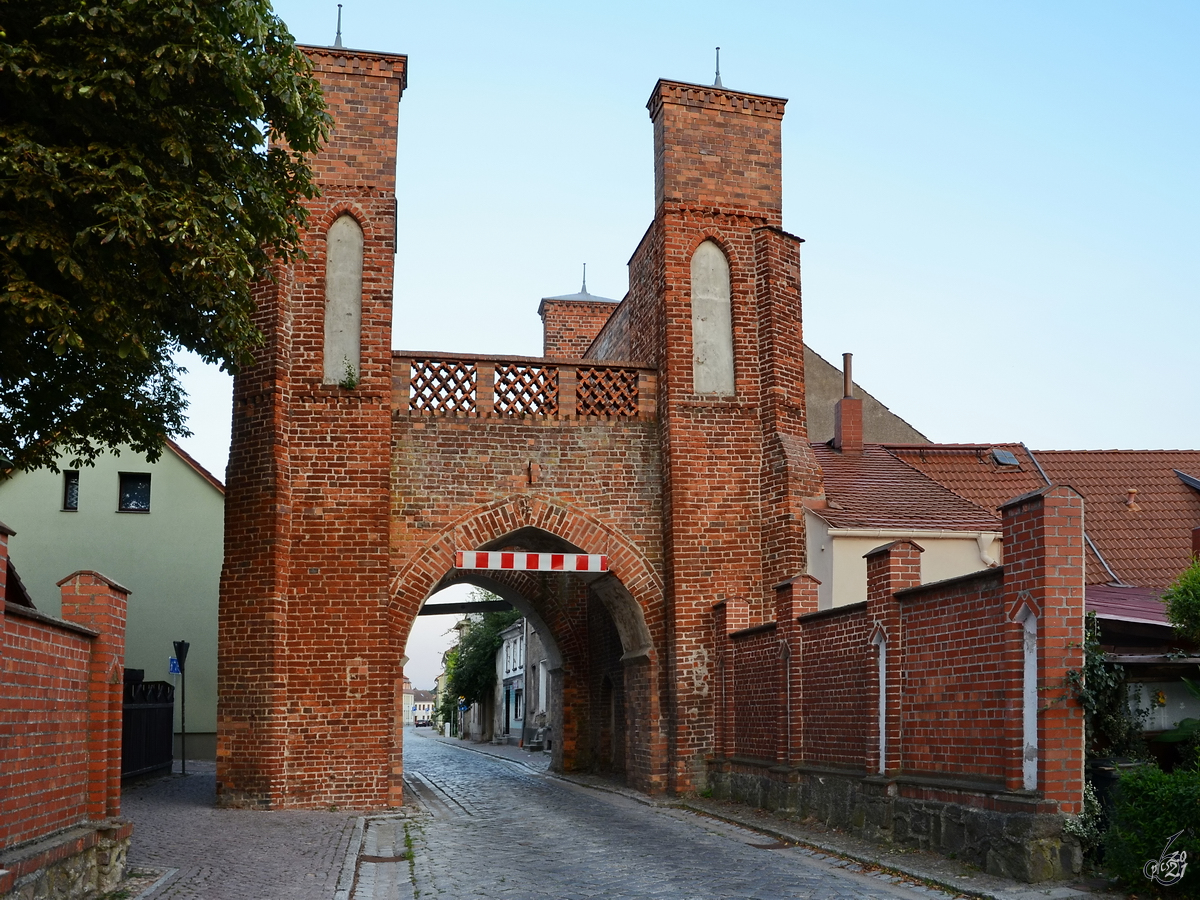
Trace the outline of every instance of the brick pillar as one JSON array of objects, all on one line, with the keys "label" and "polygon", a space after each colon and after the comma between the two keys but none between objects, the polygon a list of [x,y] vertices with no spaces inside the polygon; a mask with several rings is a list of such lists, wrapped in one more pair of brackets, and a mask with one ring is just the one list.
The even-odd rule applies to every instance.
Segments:
[{"label": "brick pillar", "polygon": [[803,687],[801,627],[798,620],[800,616],[818,610],[818,589],[820,581],[805,573],[775,586],[777,632],[780,643],[780,688],[777,761],[784,765],[797,765],[803,758],[804,724],[802,714]]},{"label": "brick pillar", "polygon": [[[1084,589],[1084,513],[1082,497],[1069,486],[1050,486],[1010,501],[999,508],[1004,518],[1004,602],[1013,620],[1010,633],[1010,695],[1014,698],[1012,724],[1010,787],[1018,789],[1022,786],[1023,752],[1022,653],[1024,608],[1037,616],[1036,628],[1038,672],[1036,698],[1059,694],[1067,672],[1083,667]],[[1084,732],[1082,707],[1069,695],[1057,703],[1045,704],[1034,701],[1037,709],[1037,789],[1045,799],[1056,802],[1064,815],[1081,812],[1084,771]]]},{"label": "brick pillar", "polygon": [[772,226],[754,230],[756,312],[759,325],[758,363],[760,372],[759,413],[763,438],[761,491],[764,575],[767,584],[777,584],[807,569],[807,549],[803,500],[823,495],[820,470],[807,439],[800,290],[800,239]]},{"label": "brick pillar", "polygon": [[[6,619],[5,604],[7,597],[8,549],[8,538],[15,535],[15,531],[0,521],[0,660],[5,652]],[[3,761],[5,754],[0,748],[0,761]],[[0,845],[2,845],[4,835],[0,830]]]},{"label": "brick pillar", "polygon": [[[886,723],[885,730],[881,731],[878,713],[871,716],[868,729],[868,749],[865,763],[868,773],[893,774],[901,768],[903,731],[902,725],[903,703],[901,678],[904,670],[904,640],[899,603],[895,596],[898,591],[921,584],[921,546],[912,541],[896,541],[875,549],[865,555],[867,562],[867,617],[875,623],[872,638],[875,654],[881,655],[886,664],[886,684],[880,684],[878,677],[871,681],[871,711],[881,710],[880,691],[883,695],[882,714]],[[880,741],[884,744],[883,763],[881,767]]]},{"label": "brick pillar", "polygon": [[715,727],[714,754],[719,758],[729,758],[737,753],[736,708],[738,689],[735,653],[731,634],[749,626],[748,606],[743,600],[731,599],[714,604],[715,636],[718,654],[717,669],[720,678]]},{"label": "brick pillar", "polygon": [[128,589],[96,572],[78,571],[58,582],[61,591],[63,619],[99,633],[91,645],[89,665],[88,716],[88,815],[92,820],[120,815],[123,700],[123,673]]}]

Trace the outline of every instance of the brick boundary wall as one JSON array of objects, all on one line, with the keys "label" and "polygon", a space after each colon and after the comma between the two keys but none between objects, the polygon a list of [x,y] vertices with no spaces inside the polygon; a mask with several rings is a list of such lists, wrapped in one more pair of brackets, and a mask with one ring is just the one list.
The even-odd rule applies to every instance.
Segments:
[{"label": "brick boundary wall", "polygon": [[[1082,709],[1064,690],[1066,672],[1082,667],[1084,556],[1082,499],[1071,487],[1053,486],[1003,504],[1005,565],[933,584],[919,585],[921,547],[910,541],[897,541],[868,553],[868,601],[821,612],[802,612],[815,604],[815,585],[795,581],[782,585],[775,627],[733,628],[746,617],[727,602],[713,610],[723,677],[718,704],[719,739],[708,772],[715,796],[738,799],[799,817],[812,816],[869,838],[948,853],[995,874],[1034,882],[1077,874],[1082,860],[1078,843],[1061,832],[1065,817],[1081,812],[1084,758]],[[1024,683],[1024,621],[1036,616],[1037,684]],[[789,743],[769,759],[760,730],[775,712],[785,724]],[[772,673],[761,653],[768,637],[782,640],[779,668]],[[1037,703],[1036,737],[1024,733],[1023,703]],[[775,687],[776,707],[751,713],[739,708],[753,697],[771,706],[768,684]],[[1026,744],[1036,742],[1036,768],[1023,769]]]},{"label": "brick boundary wall", "polygon": [[[119,818],[122,722],[122,684],[127,589],[95,572],[79,571],[58,582],[62,593],[62,620],[7,601],[0,610],[0,898],[31,891],[38,896],[75,896],[86,890],[111,891],[121,879],[133,825]],[[0,597],[4,597],[9,529],[0,525]]]}]

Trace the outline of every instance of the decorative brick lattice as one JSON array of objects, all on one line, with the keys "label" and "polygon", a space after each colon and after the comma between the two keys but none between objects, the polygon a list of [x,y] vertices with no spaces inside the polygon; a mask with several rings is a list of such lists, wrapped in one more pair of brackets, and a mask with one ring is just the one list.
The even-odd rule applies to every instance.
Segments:
[{"label": "decorative brick lattice", "polygon": [[577,375],[577,410],[580,415],[595,416],[636,416],[638,412],[638,374],[636,370],[607,368],[579,368]]},{"label": "decorative brick lattice", "polygon": [[477,369],[475,363],[431,360],[414,360],[412,364],[410,406],[412,410],[425,413],[474,412],[477,408]]},{"label": "decorative brick lattice", "polygon": [[495,412],[504,415],[555,415],[558,410],[558,368],[553,366],[537,366],[498,363],[495,368]]}]

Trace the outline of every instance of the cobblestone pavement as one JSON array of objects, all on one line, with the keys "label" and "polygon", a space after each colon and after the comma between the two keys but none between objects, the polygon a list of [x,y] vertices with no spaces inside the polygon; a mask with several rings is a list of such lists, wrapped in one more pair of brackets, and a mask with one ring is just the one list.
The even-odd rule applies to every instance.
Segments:
[{"label": "cobblestone pavement", "polygon": [[[551,898],[557,900],[592,898],[666,898],[684,900],[785,900],[789,898],[898,898],[928,900],[953,895],[898,878],[870,874],[863,866],[809,850],[786,846],[762,834],[683,809],[647,806],[622,795],[591,790],[565,781],[546,778],[512,762],[450,746],[438,740],[413,738],[406,741],[405,764],[410,802],[416,807],[402,825],[413,845],[412,886],[419,898]],[[386,886],[376,878],[373,898],[414,896],[403,889],[404,866],[393,862]],[[401,837],[395,836],[387,851],[392,853]]]},{"label": "cobblestone pavement", "polygon": [[136,824],[128,862],[131,870],[148,867],[166,870],[166,876],[141,896],[158,900],[310,900],[333,900],[349,849],[356,844],[357,817],[349,813],[310,811],[283,811],[273,812],[215,809],[215,768],[212,762],[188,760],[189,776],[174,775],[124,786],[121,812]]},{"label": "cobblestone pavement", "polygon": [[[837,833],[823,833],[740,806],[692,799],[688,808],[672,804],[649,805],[644,797],[596,779],[563,779],[543,774],[549,757],[514,748],[467,744],[409,728],[405,734],[406,808],[364,815],[352,812],[223,810],[215,808],[214,764],[189,760],[187,778],[176,775],[125,786],[122,812],[136,824],[129,869],[147,873],[127,884],[135,900],[405,900],[492,898],[666,898],[683,900],[821,898],[893,898],[939,900],[956,895],[926,885],[945,884],[968,896],[1005,900],[1097,900],[1109,896],[1079,884],[1024,885],[988,876],[938,856],[867,844]],[[877,864],[903,871],[916,878],[882,874]]]}]

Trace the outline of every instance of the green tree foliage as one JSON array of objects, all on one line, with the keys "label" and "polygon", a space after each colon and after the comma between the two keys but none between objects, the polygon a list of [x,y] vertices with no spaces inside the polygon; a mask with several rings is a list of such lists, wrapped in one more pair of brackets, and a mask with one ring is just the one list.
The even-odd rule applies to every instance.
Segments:
[{"label": "green tree foliage", "polygon": [[23,469],[51,465],[60,451],[90,461],[105,447],[127,443],[156,459],[164,437],[185,434],[182,391],[171,355],[182,346],[232,371],[248,362],[261,336],[253,325],[251,284],[270,264],[298,254],[303,200],[317,194],[307,160],[327,135],[329,118],[307,61],[266,0],[0,0],[0,406],[0,451]]},{"label": "green tree foliage", "polygon": [[1167,616],[1179,637],[1200,645],[1200,557],[1196,557],[1192,563],[1166,591],[1163,598],[1167,606]]},{"label": "green tree foliage", "polygon": [[[1105,839],[1105,864],[1110,873],[1120,878],[1127,888],[1144,897],[1200,897],[1200,872],[1194,872],[1192,863],[1200,852],[1200,773],[1194,765],[1167,773],[1152,764],[1122,772],[1116,794],[1112,823]],[[1170,884],[1180,869],[1171,866],[1170,853],[1186,852],[1187,867],[1181,880]],[[1153,880],[1156,873],[1161,881]]]},{"label": "green tree foliage", "polygon": [[[463,630],[457,651],[454,667],[448,678],[451,693],[456,697],[464,697],[467,703],[480,702],[494,689],[496,674],[496,655],[503,643],[499,633],[522,617],[516,609],[508,611],[484,613]],[[499,598],[480,591],[475,598],[495,600]]]},{"label": "green tree foliage", "polygon": [[1088,613],[1085,619],[1084,669],[1069,671],[1066,680],[1074,695],[1083,707],[1085,715],[1085,744],[1089,757],[1105,756],[1143,758],[1147,755],[1142,726],[1145,710],[1131,710],[1124,666],[1106,661],[1100,642],[1100,628],[1095,613]]}]

